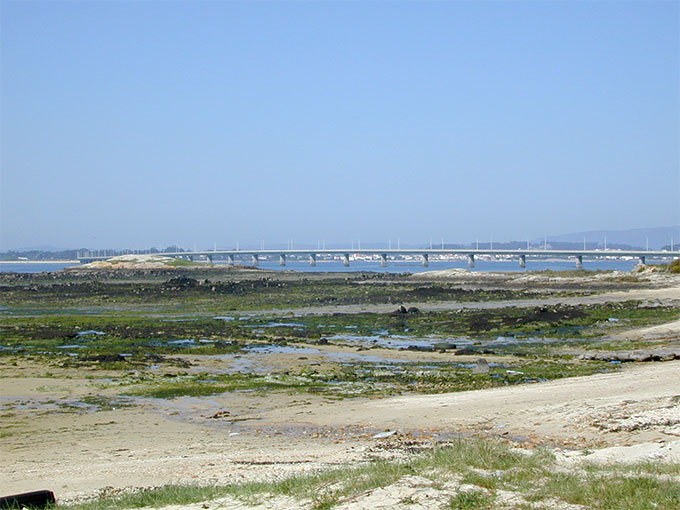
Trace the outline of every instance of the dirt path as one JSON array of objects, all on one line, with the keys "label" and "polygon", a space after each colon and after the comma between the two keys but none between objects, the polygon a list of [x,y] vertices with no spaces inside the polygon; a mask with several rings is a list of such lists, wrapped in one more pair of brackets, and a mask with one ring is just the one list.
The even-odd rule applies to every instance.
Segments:
[{"label": "dirt path", "polygon": [[331,405],[321,405],[306,410],[303,416],[288,409],[278,409],[261,415],[262,422],[289,423],[298,421],[319,426],[341,426],[350,423],[388,430],[464,431],[529,439],[533,441],[579,447],[613,446],[677,438],[680,432],[676,424],[680,424],[680,361],[663,363],[627,366],[621,372],[600,374],[586,377],[568,378],[549,382],[465,392],[433,395],[417,395],[357,402],[347,401]]}]

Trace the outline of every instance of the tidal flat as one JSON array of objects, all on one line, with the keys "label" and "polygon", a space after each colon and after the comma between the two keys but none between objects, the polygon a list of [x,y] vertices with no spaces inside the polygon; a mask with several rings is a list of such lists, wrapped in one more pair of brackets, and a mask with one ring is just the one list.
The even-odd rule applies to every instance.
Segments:
[{"label": "tidal flat", "polygon": [[[408,443],[436,447],[460,436],[507,443],[531,450],[536,447],[590,449],[671,439],[680,421],[670,379],[662,383],[656,395],[633,398],[630,416],[652,411],[663,416],[637,429],[604,432],[597,418],[613,403],[595,400],[579,412],[571,399],[549,403],[534,411],[488,407],[499,392],[509,392],[509,401],[528,389],[614,380],[656,363],[622,363],[606,353],[623,350],[644,350],[665,367],[675,367],[680,354],[677,323],[680,316],[679,278],[658,268],[634,273],[590,272],[495,274],[454,271],[448,276],[376,274],[270,272],[252,269],[189,269],[181,267],[155,271],[75,270],[30,275],[0,274],[0,433],[3,455],[15,462],[1,474],[9,483],[3,491],[32,490],[37,479],[27,475],[38,462],[38,475],[61,485],[63,499],[79,501],[106,486],[129,488],[173,484],[238,483],[238,463],[265,454],[277,459],[269,472],[256,463],[246,476],[251,483],[273,472],[279,478],[352,462],[372,463],[369,452],[385,438],[400,439],[399,455],[407,455]],[[68,478],[37,460],[53,445],[74,443],[82,449],[50,454],[57,464],[75,463]],[[426,419],[408,410],[423,398],[443,396],[441,411]],[[484,486],[480,500],[492,505],[496,489]],[[460,403],[461,415],[448,413],[447,396]],[[551,423],[549,407],[555,415],[570,408],[562,423]],[[102,460],[90,474],[84,466],[88,457]],[[121,457],[135,467],[125,475]],[[320,507],[317,501],[301,502],[301,507]],[[341,505],[344,495],[328,502],[328,506]],[[479,399],[475,409],[467,401],[469,395]]]}]

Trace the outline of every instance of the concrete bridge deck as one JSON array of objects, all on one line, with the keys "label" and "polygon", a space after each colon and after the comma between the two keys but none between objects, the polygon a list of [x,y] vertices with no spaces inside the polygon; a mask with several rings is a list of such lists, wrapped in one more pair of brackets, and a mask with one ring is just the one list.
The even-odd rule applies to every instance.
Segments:
[{"label": "concrete bridge deck", "polygon": [[[253,264],[257,265],[260,256],[278,256],[281,265],[285,266],[288,256],[308,256],[310,265],[316,265],[317,256],[341,257],[345,266],[350,265],[350,255],[367,255],[378,256],[383,266],[387,265],[388,257],[408,255],[420,257],[424,266],[429,266],[429,257],[433,255],[446,255],[467,257],[469,267],[474,267],[476,256],[486,255],[497,256],[510,256],[517,257],[520,266],[525,267],[527,257],[535,258],[556,257],[573,257],[577,267],[582,267],[583,257],[596,259],[605,258],[638,258],[643,265],[647,258],[656,258],[669,259],[680,258],[680,251],[640,250],[564,250],[542,249],[433,249],[356,249],[273,249],[215,250],[157,253],[162,256],[187,258],[204,257],[211,263],[216,256],[226,257],[230,263],[234,263],[236,257],[250,257]],[[104,256],[100,257],[83,257],[79,259],[81,263],[110,259],[114,256]]]}]

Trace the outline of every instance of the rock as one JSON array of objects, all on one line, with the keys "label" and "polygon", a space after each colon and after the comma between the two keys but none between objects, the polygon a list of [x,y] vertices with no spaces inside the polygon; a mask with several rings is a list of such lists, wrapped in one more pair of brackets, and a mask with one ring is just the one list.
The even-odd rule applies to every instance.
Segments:
[{"label": "rock", "polygon": [[413,351],[430,352],[434,351],[435,350],[435,346],[428,346],[412,345],[407,346],[407,350]]},{"label": "rock", "polygon": [[208,417],[210,419],[219,419],[227,417],[230,415],[230,412],[225,410],[221,411],[219,411],[214,414],[213,415]]},{"label": "rock", "polygon": [[402,305],[401,304],[397,310],[395,310],[394,314],[407,314],[408,312],[408,310]]},{"label": "rock", "polygon": [[490,369],[488,363],[485,358],[479,358],[476,365],[472,370],[472,374],[484,374],[489,373]]},{"label": "rock", "polygon": [[594,360],[612,362],[638,362],[661,361],[668,361],[676,359],[680,359],[680,349],[664,348],[659,349],[640,350],[630,351],[608,351],[590,352],[582,354],[577,358],[585,360]]},{"label": "rock", "polygon": [[455,351],[454,355],[471,355],[478,354],[478,351],[472,348],[466,347],[467,348],[462,348]]},{"label": "rock", "polygon": [[97,355],[80,358],[84,361],[107,362],[109,363],[114,362],[125,362],[127,361],[126,357],[119,354],[114,354],[110,355]]},{"label": "rock", "polygon": [[178,276],[180,277],[171,278],[163,283],[163,287],[168,288],[175,288],[179,289],[195,287],[199,284],[198,280],[184,276]]},{"label": "rock", "polygon": [[407,311],[407,313],[412,314],[416,314],[420,312],[420,310],[416,307],[409,307]]},{"label": "rock", "polygon": [[371,437],[374,439],[382,439],[390,437],[395,434],[396,434],[396,430],[389,430],[391,431],[386,431],[378,433]]},{"label": "rock", "polygon": [[441,350],[451,350],[456,349],[456,344],[448,342],[440,342],[433,344],[434,348]]}]

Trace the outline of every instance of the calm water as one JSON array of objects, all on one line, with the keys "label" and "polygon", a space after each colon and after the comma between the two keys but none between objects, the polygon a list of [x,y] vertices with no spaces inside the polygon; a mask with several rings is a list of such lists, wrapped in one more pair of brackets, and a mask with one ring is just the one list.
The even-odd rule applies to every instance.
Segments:
[{"label": "calm water", "polygon": [[[260,261],[259,268],[273,270],[288,270],[306,272],[322,272],[326,271],[345,272],[365,271],[399,273],[417,273],[430,270],[457,269],[469,269],[466,261],[462,260],[458,261],[445,262],[431,261],[429,267],[423,267],[420,262],[389,262],[387,267],[381,267],[380,262],[353,262],[347,267],[343,265],[341,261],[318,261],[315,267],[310,266],[307,262],[299,261],[288,261],[286,266],[280,266],[276,261]],[[527,268],[520,268],[517,261],[488,261],[476,259],[476,266],[473,271],[487,272],[496,271],[535,271],[548,269],[558,271],[576,269],[575,261],[543,261],[527,259]],[[77,266],[77,263],[45,263],[9,264],[0,262],[0,272],[34,273],[55,271],[68,267]],[[592,260],[584,259],[583,268],[589,270],[610,270],[629,271],[633,269],[638,262],[637,260]],[[648,259],[648,264],[657,262]]]}]

